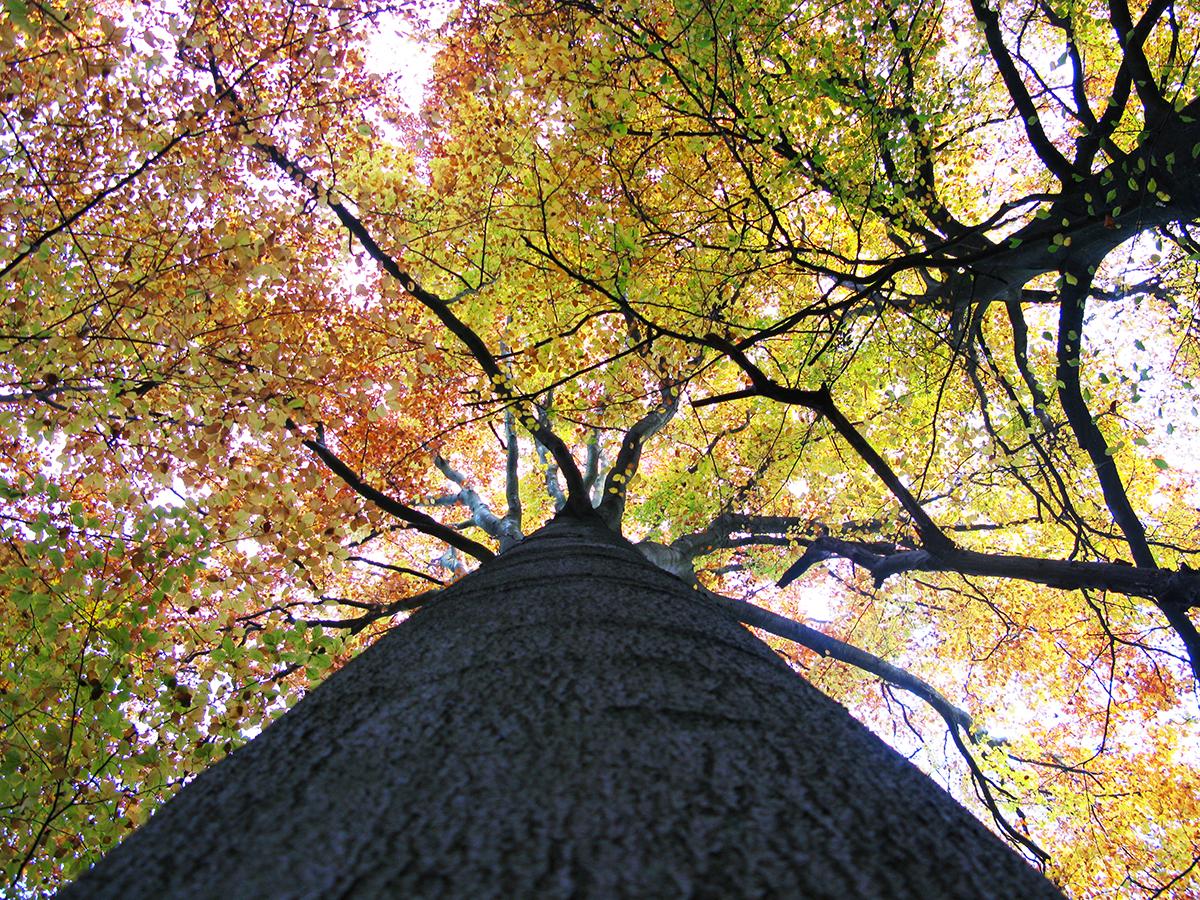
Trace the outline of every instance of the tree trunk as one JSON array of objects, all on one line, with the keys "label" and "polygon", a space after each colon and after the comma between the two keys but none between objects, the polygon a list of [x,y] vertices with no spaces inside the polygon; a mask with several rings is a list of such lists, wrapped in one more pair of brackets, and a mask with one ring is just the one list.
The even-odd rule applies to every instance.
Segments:
[{"label": "tree trunk", "polygon": [[768,647],[597,523],[561,518],[449,589],[336,674],[244,748],[204,773],[61,896],[89,898],[427,896],[433,897],[704,896],[914,897],[1056,897],[1056,890],[933,783],[788,668]]}]

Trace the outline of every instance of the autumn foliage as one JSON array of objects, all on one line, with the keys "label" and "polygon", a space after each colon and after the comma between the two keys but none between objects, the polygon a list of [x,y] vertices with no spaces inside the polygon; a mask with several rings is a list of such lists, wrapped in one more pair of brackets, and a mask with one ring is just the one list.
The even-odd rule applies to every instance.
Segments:
[{"label": "autumn foliage", "polygon": [[[423,5],[228,3],[53,4],[6,0],[0,31],[6,73],[0,156],[0,863],[12,891],[52,891],[136,826],[182,781],[238,746],[404,613],[566,506],[595,508],[653,559],[696,585],[809,625],[778,651],[1002,832],[1074,897],[1161,896],[1200,890],[1200,777],[1196,370],[1200,232],[1200,12],[1185,3],[849,0],[817,7],[750,0]],[[404,100],[425,53],[433,67],[418,110]],[[862,669],[845,663],[821,635],[862,651]]]}]

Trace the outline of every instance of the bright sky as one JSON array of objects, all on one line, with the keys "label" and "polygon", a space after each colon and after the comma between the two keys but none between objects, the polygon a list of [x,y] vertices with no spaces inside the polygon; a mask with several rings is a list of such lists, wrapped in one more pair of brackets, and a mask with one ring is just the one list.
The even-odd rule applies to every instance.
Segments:
[{"label": "bright sky", "polygon": [[401,96],[411,113],[419,113],[425,85],[432,75],[433,52],[404,33],[406,27],[396,18],[383,18],[380,23],[379,31],[369,44],[367,61],[368,67],[381,74],[393,74],[399,76]]}]

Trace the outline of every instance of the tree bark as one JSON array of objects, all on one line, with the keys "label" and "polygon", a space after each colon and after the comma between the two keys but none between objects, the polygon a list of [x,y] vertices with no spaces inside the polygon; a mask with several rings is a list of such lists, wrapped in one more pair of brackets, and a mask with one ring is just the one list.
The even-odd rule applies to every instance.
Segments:
[{"label": "tree bark", "polygon": [[1058,897],[1053,887],[932,782],[787,667],[768,647],[681,581],[654,567],[598,521],[560,518],[448,589],[327,681],[249,744],[201,775],[61,896],[71,898],[430,896],[434,897],[703,896],[914,897]]}]

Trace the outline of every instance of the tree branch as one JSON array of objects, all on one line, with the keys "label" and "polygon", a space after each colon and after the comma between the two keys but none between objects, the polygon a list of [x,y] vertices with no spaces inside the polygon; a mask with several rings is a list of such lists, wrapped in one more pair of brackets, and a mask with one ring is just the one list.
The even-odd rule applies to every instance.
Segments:
[{"label": "tree branch", "polygon": [[1060,182],[1068,184],[1075,169],[1049,139],[1044,130],[1037,110],[1027,89],[1005,44],[1000,26],[999,13],[988,6],[988,0],[972,0],[971,6],[977,20],[983,28],[989,52],[999,71],[1015,107],[1024,123],[1026,133],[1031,145],[1041,160]]},{"label": "tree branch", "polygon": [[974,743],[978,733],[969,714],[951,703],[938,691],[918,676],[891,664],[872,654],[787,618],[763,609],[745,601],[704,590],[704,596],[741,622],[812,649],[823,657],[830,657],[854,666],[918,697],[927,703],[946,723],[951,738],[970,769],[973,780],[998,827],[1011,840],[1023,847],[1044,863],[1050,856],[1030,838],[1017,830],[1005,819],[992,795],[990,780],[985,776],[959,734],[960,727]]},{"label": "tree branch", "polygon": [[1200,605],[1200,573],[1184,567],[1177,571],[1141,568],[1114,562],[1059,560],[1004,554],[993,554],[959,548],[935,554],[926,550],[894,547],[881,543],[867,543],[822,536],[812,541],[804,553],[779,580],[779,586],[786,586],[819,562],[835,557],[849,559],[872,573],[878,586],[892,576],[910,571],[949,572],[964,575],[1002,578],[1026,581],[1064,590],[1103,590],[1158,601],[1164,598],[1186,596],[1192,598],[1192,605]]},{"label": "tree branch", "polygon": [[38,251],[43,244],[70,228],[77,221],[109,197],[134,181],[175,148],[181,142],[195,133],[191,130],[185,129],[170,139],[160,148],[149,155],[137,166],[107,187],[100,190],[90,199],[64,218],[56,225],[30,240],[23,242],[28,246],[19,252],[0,269],[0,278],[5,277],[27,259]]},{"label": "tree branch", "polygon": [[413,569],[379,561],[358,555],[347,556],[348,561],[359,562],[370,566],[420,578],[438,585],[443,585],[442,581],[426,573]]},{"label": "tree branch", "polygon": [[423,605],[437,595],[439,591],[435,589],[390,603],[356,617],[345,619],[307,619],[303,620],[308,626],[316,626],[348,629],[350,634],[356,634],[370,624],[380,619],[393,616],[400,612],[411,610]]},{"label": "tree branch", "polygon": [[392,498],[368,484],[356,473],[322,443],[311,439],[305,439],[302,443],[353,490],[382,510],[406,522],[419,531],[436,538],[482,561],[492,558],[496,555],[485,546],[459,533],[429,516]]},{"label": "tree branch", "polygon": [[[557,466],[545,447],[535,439],[535,447],[539,461],[543,467],[546,491],[553,501],[556,513],[565,509],[567,501],[559,482]],[[536,412],[543,428],[550,431],[549,411],[553,401],[553,390],[547,392],[547,398],[544,404],[535,401]],[[589,503],[594,476],[590,468],[585,471],[583,478],[583,487],[589,498]],[[591,458],[589,453],[589,464]]]},{"label": "tree branch", "polygon": [[1106,504],[1115,522],[1125,537],[1137,566],[1153,568],[1156,562],[1148,543],[1144,526],[1130,503],[1110,448],[1090,413],[1082,394],[1079,373],[1082,363],[1081,351],[1085,302],[1092,277],[1085,271],[1065,272],[1061,300],[1057,354],[1057,377],[1060,402],[1081,449],[1087,453],[1095,469]]},{"label": "tree branch", "polygon": [[974,727],[970,714],[952,704],[938,691],[918,677],[885,661],[874,655],[809,627],[740,599],[724,596],[705,589],[703,595],[742,623],[787,639],[813,650],[824,657],[832,657],[876,676],[919,697],[931,706],[952,728],[961,727],[970,735]]},{"label": "tree branch", "polygon": [[1177,571],[1107,562],[1081,562],[978,552],[956,547],[935,553],[922,549],[907,549],[822,537],[812,542],[801,556],[780,578],[778,585],[784,588],[818,562],[835,557],[849,559],[871,572],[877,588],[894,575],[910,571],[948,572],[966,576],[994,577],[1024,581],[1064,590],[1103,590],[1149,599],[1159,608],[1184,644],[1194,677],[1200,682],[1200,636],[1186,610],[1200,605],[1200,573],[1183,566]]},{"label": "tree branch", "polygon": [[[824,416],[834,428],[885,485],[912,519],[926,547],[932,550],[950,549],[954,546],[952,541],[945,535],[887,463],[836,406],[827,386],[814,390],[798,389],[779,384],[771,379],[749,360],[745,353],[730,342],[716,335],[709,334],[704,341],[735,361],[750,378],[754,393],[776,401],[808,408]],[[751,396],[740,391],[728,396]]]},{"label": "tree branch", "polygon": [[473,523],[499,542],[502,553],[524,539],[518,524],[507,516],[502,518],[495,515],[487,504],[477,492],[466,486],[466,476],[456,470],[439,454],[434,454],[434,464],[444,476],[460,487],[456,500],[470,510]]},{"label": "tree branch", "polygon": [[660,403],[648,412],[626,432],[615,460],[606,477],[604,491],[598,510],[601,517],[613,530],[619,531],[625,507],[628,486],[636,474],[645,442],[664,427],[673,417],[678,410],[679,394],[674,385],[664,381],[660,385]]},{"label": "tree branch", "polygon": [[1153,0],[1135,26],[1126,0],[1109,0],[1110,22],[1121,46],[1122,54],[1121,68],[1128,68],[1135,89],[1141,102],[1147,128],[1163,123],[1159,121],[1174,113],[1171,105],[1162,94],[1152,72],[1143,47],[1153,27],[1171,5],[1172,0]]},{"label": "tree branch", "polygon": [[507,408],[504,416],[506,447],[506,495],[507,511],[504,520],[511,522],[518,535],[521,531],[523,514],[519,489],[519,447],[512,408]]}]

